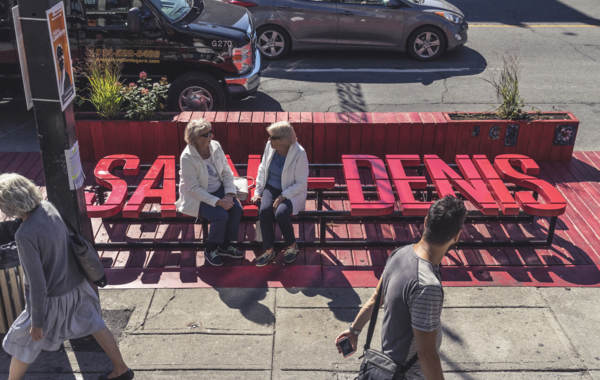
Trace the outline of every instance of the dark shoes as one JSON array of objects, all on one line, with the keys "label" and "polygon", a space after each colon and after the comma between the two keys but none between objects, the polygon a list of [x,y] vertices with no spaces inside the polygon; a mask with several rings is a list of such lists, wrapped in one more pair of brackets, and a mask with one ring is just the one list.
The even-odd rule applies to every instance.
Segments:
[{"label": "dark shoes", "polygon": [[134,377],[134,372],[130,369],[129,368],[126,372],[119,376],[110,378],[107,376],[110,374],[106,374],[99,377],[99,380],[132,380]]},{"label": "dark shoes", "polygon": [[240,259],[244,257],[244,253],[240,250],[231,245],[230,245],[226,248],[220,248],[218,249],[219,253],[219,255],[236,259]]},{"label": "dark shoes", "polygon": [[257,267],[261,267],[266,265],[268,264],[275,259],[277,253],[273,250],[269,251],[271,252],[266,252],[256,259],[255,264]]},{"label": "dark shoes", "polygon": [[214,249],[216,250],[209,251],[205,251],[205,259],[210,265],[215,266],[222,266],[223,264],[223,260],[219,253],[219,249]]}]

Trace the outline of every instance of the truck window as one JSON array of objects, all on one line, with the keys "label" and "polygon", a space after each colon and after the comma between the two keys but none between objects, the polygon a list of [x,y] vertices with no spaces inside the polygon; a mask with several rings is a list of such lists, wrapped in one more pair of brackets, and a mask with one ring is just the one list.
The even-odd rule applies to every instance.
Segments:
[{"label": "truck window", "polygon": [[84,4],[88,20],[88,27],[110,27],[116,29],[126,27],[127,16],[128,10],[134,6],[134,3],[140,3],[140,1],[124,0],[84,0]]},{"label": "truck window", "polygon": [[16,0],[0,0],[0,42],[7,42],[11,41],[14,33],[13,28],[12,21],[11,23],[12,15],[11,10],[14,5],[16,5]]},{"label": "truck window", "polygon": [[154,16],[148,7],[143,4],[140,0],[85,0],[85,5],[88,24],[88,29],[93,30],[96,28],[103,30],[125,31],[127,28],[127,14],[130,9],[136,7],[141,9],[143,21],[142,24],[143,30],[147,33],[160,33],[160,28]]}]

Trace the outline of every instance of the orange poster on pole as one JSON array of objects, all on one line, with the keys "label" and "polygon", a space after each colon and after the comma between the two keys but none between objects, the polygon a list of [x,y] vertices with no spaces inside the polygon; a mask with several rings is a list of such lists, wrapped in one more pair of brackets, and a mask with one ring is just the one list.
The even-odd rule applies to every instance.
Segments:
[{"label": "orange poster on pole", "polygon": [[72,65],[67,30],[64,8],[64,3],[60,2],[46,11],[49,31],[55,68],[59,97],[62,111],[64,111],[66,108],[75,97],[75,91]]}]

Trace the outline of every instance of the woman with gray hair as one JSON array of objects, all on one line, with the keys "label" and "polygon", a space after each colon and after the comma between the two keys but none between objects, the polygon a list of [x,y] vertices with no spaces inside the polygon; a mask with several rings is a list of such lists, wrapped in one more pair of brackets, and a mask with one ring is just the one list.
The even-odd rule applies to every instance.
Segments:
[{"label": "woman with gray hair", "polygon": [[109,357],[113,365],[113,371],[101,377],[101,379],[133,380],[134,375],[124,362],[114,337],[107,328],[102,318],[99,298],[82,273],[70,249],[70,241],[69,232],[59,213],[51,203],[43,200],[36,186],[28,179],[18,174],[9,173],[0,175],[0,209],[6,216],[21,218],[22,222],[15,235],[19,258],[25,275],[26,308],[17,318],[11,326],[3,341],[3,349],[12,356],[9,373],[9,380],[18,380],[23,378],[28,367],[36,358],[42,350],[57,351],[65,340],[92,335]]},{"label": "woman with gray hair", "polygon": [[291,263],[295,261],[298,253],[291,217],[304,209],[307,196],[307,182],[309,171],[307,155],[303,147],[298,143],[294,129],[288,121],[281,121],[271,124],[267,129],[270,138],[266,145],[258,171],[255,193],[253,201],[260,204],[259,217],[264,252],[256,261],[256,266],[263,266],[275,259],[276,253],[273,247],[275,238],[274,233],[275,221],[280,226],[286,246],[283,252],[283,259],[285,263]]},{"label": "woman with gray hair", "polygon": [[231,243],[238,240],[238,231],[242,213],[242,206],[236,198],[236,188],[233,181],[233,174],[221,145],[217,141],[212,139],[213,134],[211,123],[203,119],[189,121],[186,127],[184,138],[187,144],[180,157],[180,180],[179,189],[180,197],[175,204],[179,212],[195,217],[201,217],[207,219],[210,224],[210,230],[208,235],[205,239],[205,261],[214,266],[223,266],[223,256],[234,258],[243,258],[243,252],[234,247]]}]

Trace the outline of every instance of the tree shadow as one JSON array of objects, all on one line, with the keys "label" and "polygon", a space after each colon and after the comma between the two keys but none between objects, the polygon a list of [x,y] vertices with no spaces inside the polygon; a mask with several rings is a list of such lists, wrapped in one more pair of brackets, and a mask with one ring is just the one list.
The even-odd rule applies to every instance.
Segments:
[{"label": "tree shadow", "polygon": [[261,325],[272,325],[275,321],[275,316],[269,308],[258,301],[265,300],[268,288],[264,287],[265,288],[215,288],[217,291],[221,300],[230,308],[239,310],[242,315],[248,320]]}]

